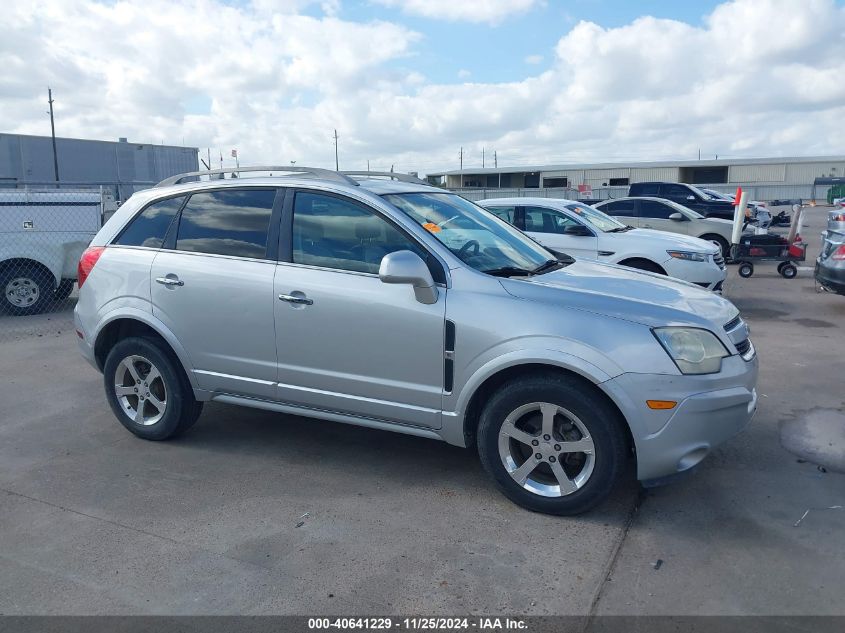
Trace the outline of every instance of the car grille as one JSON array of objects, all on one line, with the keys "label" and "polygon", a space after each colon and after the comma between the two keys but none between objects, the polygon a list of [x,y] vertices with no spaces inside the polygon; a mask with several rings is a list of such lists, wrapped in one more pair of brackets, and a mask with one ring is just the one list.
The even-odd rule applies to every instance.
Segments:
[{"label": "car grille", "polygon": [[714,254],[714,261],[721,270],[726,270],[726,265],[725,260],[721,252]]},{"label": "car grille", "polygon": [[[756,351],[749,337],[746,336],[746,338],[734,343],[738,353],[744,361],[750,361],[754,358]],[[726,324],[724,327],[725,331],[729,334],[743,325],[742,317],[737,316]]]}]

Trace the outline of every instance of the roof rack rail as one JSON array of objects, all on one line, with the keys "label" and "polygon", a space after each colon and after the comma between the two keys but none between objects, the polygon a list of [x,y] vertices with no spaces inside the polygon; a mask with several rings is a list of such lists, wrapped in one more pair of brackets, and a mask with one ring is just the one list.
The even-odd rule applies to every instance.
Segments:
[{"label": "roof rack rail", "polygon": [[198,178],[204,176],[220,176],[220,179],[225,179],[226,174],[257,172],[287,172],[287,175],[302,174],[334,181],[349,185],[358,186],[358,182],[340,172],[321,168],[311,167],[279,166],[257,166],[255,167],[240,167],[189,172],[175,175],[167,178],[158,183],[154,187],[164,187],[179,184],[184,180],[190,178]]},{"label": "roof rack rail", "polygon": [[388,177],[403,182],[432,186],[429,183],[417,177],[407,174],[393,172],[373,171],[340,171],[339,173],[348,176],[377,176]]}]

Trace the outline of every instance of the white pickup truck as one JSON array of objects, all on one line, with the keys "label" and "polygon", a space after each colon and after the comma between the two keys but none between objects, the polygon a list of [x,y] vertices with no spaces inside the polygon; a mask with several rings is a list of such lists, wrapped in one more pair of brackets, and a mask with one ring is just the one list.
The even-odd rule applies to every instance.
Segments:
[{"label": "white pickup truck", "polygon": [[3,292],[0,311],[15,315],[26,315],[38,313],[67,298],[72,292],[77,273],[77,264],[81,254],[102,225],[105,198],[99,191],[85,192],[58,189],[54,192],[36,192],[16,190],[0,190],[0,288]]}]

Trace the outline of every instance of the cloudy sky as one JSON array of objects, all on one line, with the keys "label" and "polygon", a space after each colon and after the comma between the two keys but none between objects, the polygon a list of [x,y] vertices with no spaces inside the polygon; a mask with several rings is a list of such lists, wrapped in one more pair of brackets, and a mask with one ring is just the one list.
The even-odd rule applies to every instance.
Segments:
[{"label": "cloudy sky", "polygon": [[5,0],[0,29],[0,132],[49,134],[45,87],[53,87],[59,136],[188,145],[211,149],[215,162],[237,147],[243,163],[334,166],[333,129],[338,131],[341,169],[371,168],[426,172],[457,168],[459,147],[464,146],[464,166],[481,165],[483,147],[490,167],[495,149],[500,166],[556,162],[677,159],[712,156],[735,157],[845,153],[845,0],[472,0],[108,0]]}]

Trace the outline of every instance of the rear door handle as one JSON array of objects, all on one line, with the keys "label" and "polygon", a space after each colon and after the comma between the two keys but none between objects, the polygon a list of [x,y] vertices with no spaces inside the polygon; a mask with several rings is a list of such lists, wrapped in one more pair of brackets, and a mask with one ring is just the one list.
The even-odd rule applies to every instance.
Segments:
[{"label": "rear door handle", "polygon": [[155,281],[160,284],[167,286],[184,286],[184,282],[178,279],[169,277],[158,277]]},{"label": "rear door handle", "polygon": [[283,301],[294,304],[313,305],[313,300],[303,296],[289,295],[285,294],[281,294],[277,297]]}]

